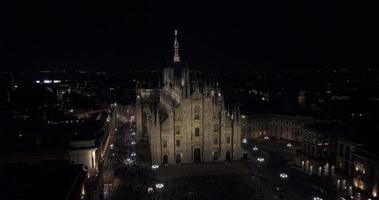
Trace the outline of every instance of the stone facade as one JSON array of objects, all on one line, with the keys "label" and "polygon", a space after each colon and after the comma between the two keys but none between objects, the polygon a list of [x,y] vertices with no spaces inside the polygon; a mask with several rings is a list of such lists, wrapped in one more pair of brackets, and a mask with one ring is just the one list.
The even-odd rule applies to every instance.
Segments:
[{"label": "stone facade", "polygon": [[242,134],[244,138],[257,138],[263,136],[268,136],[273,137],[279,139],[283,139],[297,141],[301,141],[303,134],[303,127],[308,124],[315,122],[316,120],[315,118],[307,116],[295,115],[271,114],[260,114],[258,115],[243,117],[242,128]]},{"label": "stone facade", "polygon": [[169,164],[215,162],[219,162],[229,160],[237,160],[241,158],[241,124],[240,113],[238,107],[234,107],[230,109],[225,108],[224,98],[219,88],[216,83],[197,79],[190,79],[190,71],[188,67],[183,67],[180,62],[180,58],[177,54],[178,52],[178,43],[175,37],[174,50],[175,50],[173,67],[168,67],[163,70],[163,88],[153,90],[139,88],[137,92],[136,108],[137,112],[137,133],[144,134],[149,138],[151,155],[153,164]]}]

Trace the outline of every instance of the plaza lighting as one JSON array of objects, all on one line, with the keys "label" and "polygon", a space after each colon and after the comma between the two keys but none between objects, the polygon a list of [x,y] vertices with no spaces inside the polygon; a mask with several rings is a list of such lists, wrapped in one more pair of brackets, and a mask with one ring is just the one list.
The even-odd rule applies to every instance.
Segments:
[{"label": "plaza lighting", "polygon": [[114,148],[114,144],[110,144],[110,148],[113,149]]},{"label": "plaza lighting", "polygon": [[281,178],[286,179],[288,178],[288,175],[285,173],[281,173],[280,176]]},{"label": "plaza lighting", "polygon": [[253,149],[252,147],[253,151],[257,151],[258,149],[258,147],[254,146],[253,145]]},{"label": "plaza lighting", "polygon": [[258,157],[257,160],[259,162],[264,162],[264,158],[260,157]]},{"label": "plaza lighting", "polygon": [[155,165],[157,164],[153,165],[150,167],[153,169],[158,169],[159,167],[159,165]]},{"label": "plaza lighting", "polygon": [[247,143],[247,139],[244,138],[242,142],[242,143],[246,144]]},{"label": "plaza lighting", "polygon": [[292,145],[293,144],[289,143],[285,146],[290,147],[292,147]]},{"label": "plaza lighting", "polygon": [[133,141],[132,140],[131,145],[135,145],[136,143],[137,142]]},{"label": "plaza lighting", "polygon": [[134,152],[132,152],[131,156],[134,157],[136,156],[136,153]]},{"label": "plaza lighting", "polygon": [[134,136],[135,134],[135,132],[130,133]]},{"label": "plaza lighting", "polygon": [[313,200],[324,200],[322,198],[318,197],[313,197]]},{"label": "plaza lighting", "polygon": [[164,184],[162,183],[159,183],[155,184],[155,187],[158,189],[160,189],[164,187]]},{"label": "plaza lighting", "polygon": [[264,139],[267,140],[270,138],[267,136],[265,136]]}]

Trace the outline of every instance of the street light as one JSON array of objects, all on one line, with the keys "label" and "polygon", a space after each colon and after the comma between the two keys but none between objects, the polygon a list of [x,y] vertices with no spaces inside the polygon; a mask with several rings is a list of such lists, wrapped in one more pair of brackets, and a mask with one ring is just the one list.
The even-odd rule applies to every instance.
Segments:
[{"label": "street light", "polygon": [[162,183],[159,183],[155,184],[155,187],[158,189],[160,189],[164,187],[164,184]]},{"label": "street light", "polygon": [[157,164],[153,165],[150,167],[154,170],[159,168],[159,165],[155,165]]},{"label": "street light", "polygon": [[258,157],[257,160],[259,162],[264,162],[264,158],[260,157]]},{"label": "street light", "polygon": [[285,146],[290,147],[292,147],[292,145],[293,144],[289,143]]},{"label": "street light", "polygon": [[313,200],[324,200],[322,198],[318,197],[313,197]]},{"label": "street light", "polygon": [[265,136],[264,139],[267,140],[270,138],[267,136]]},{"label": "street light", "polygon": [[134,157],[136,156],[136,153],[134,152],[132,152],[131,156]]},{"label": "street light", "polygon": [[242,142],[242,143],[246,144],[247,143],[247,139],[244,138]]},{"label": "street light", "polygon": [[258,149],[258,147],[254,146],[253,145],[253,149],[252,147],[253,151],[257,151]]},{"label": "street light", "polygon": [[288,178],[288,175],[285,173],[281,173],[280,176],[281,178],[286,179]]},{"label": "street light", "polygon": [[131,145],[135,145],[136,144],[134,140],[133,142],[132,140]]}]

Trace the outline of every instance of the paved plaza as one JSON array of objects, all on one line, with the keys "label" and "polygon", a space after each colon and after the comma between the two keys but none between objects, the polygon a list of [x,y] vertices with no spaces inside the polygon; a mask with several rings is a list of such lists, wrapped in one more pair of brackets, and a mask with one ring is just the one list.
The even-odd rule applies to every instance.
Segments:
[{"label": "paved plaza", "polygon": [[157,175],[158,179],[163,180],[169,180],[177,178],[195,177],[204,176],[210,176],[227,175],[234,176],[232,175],[241,176],[245,176],[250,174],[249,169],[241,162],[236,162],[228,163],[224,162],[222,163],[214,163],[200,164],[178,165],[174,166],[162,167],[157,170]]}]

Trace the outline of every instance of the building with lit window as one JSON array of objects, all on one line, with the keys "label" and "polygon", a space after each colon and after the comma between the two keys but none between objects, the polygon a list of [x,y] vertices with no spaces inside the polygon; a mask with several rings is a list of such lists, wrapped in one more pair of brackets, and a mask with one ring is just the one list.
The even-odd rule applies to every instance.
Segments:
[{"label": "building with lit window", "polygon": [[303,127],[308,124],[315,122],[316,120],[315,118],[308,116],[296,115],[274,114],[258,114],[260,115],[243,116],[242,125],[242,134],[244,138],[257,138],[263,136],[267,136],[272,137],[278,139],[282,139],[296,141],[300,141],[302,137],[303,133]]},{"label": "building with lit window", "polygon": [[324,123],[318,123],[310,124],[304,127],[304,134],[301,143],[301,148],[296,151],[296,164],[309,175],[315,175],[319,177],[332,178],[335,174],[335,168],[336,146],[337,139],[338,135],[343,134],[345,129],[340,125],[323,122]]},{"label": "building with lit window", "polygon": [[358,137],[348,137],[344,136],[339,138],[337,144],[337,155],[336,164],[337,164],[336,183],[337,189],[342,195],[369,198],[378,198],[379,182],[379,161],[378,150],[375,144],[367,144],[367,141],[362,141],[362,139]]},{"label": "building with lit window", "polygon": [[190,77],[190,71],[188,67],[182,65],[179,53],[179,44],[177,38],[177,31],[175,31],[174,53],[172,66],[163,69],[163,87],[155,90],[147,89],[139,89],[137,93],[136,108],[136,112],[137,134],[147,134],[149,139],[152,161],[155,164],[161,164],[165,165],[170,164],[190,163],[219,162],[229,160],[241,159],[241,124],[240,113],[238,107],[226,108],[223,95],[216,81],[208,81],[198,78]]}]

